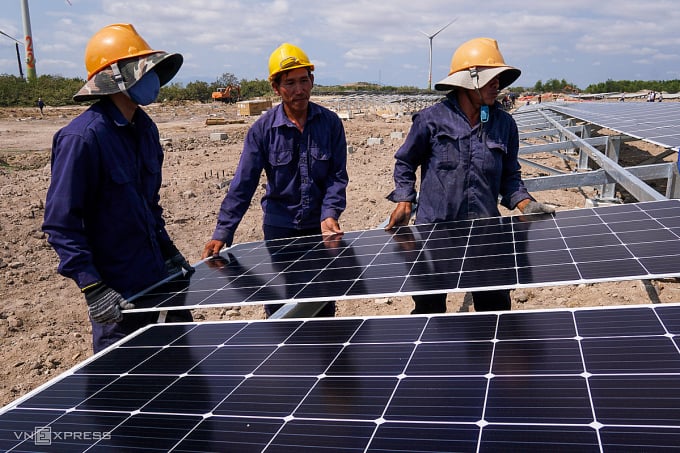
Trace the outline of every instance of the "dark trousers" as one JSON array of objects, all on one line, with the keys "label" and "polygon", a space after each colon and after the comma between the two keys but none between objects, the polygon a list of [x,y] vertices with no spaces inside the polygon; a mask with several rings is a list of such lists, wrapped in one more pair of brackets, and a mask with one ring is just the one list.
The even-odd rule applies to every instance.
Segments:
[{"label": "dark trousers", "polygon": [[[487,311],[511,310],[511,300],[509,290],[495,290],[489,291],[472,292],[473,304],[476,312]],[[446,313],[446,302],[447,294],[439,294],[417,295],[412,296],[415,306],[411,314]]]},{"label": "dark trousers", "polygon": [[[271,226],[272,225],[263,225],[263,229],[265,241],[270,240],[316,235],[321,234],[320,226],[315,228],[301,229]],[[335,301],[330,301],[317,313],[316,317],[335,317]],[[282,304],[266,304],[264,307],[267,317],[269,317],[284,305]]]},{"label": "dark trousers", "polygon": [[[92,325],[93,345],[93,350],[95,354],[146,325],[158,323],[159,312],[137,312],[125,314],[122,322],[109,324],[103,324],[95,322],[90,319]],[[193,318],[189,310],[173,310],[168,312],[165,322],[192,322]]]}]

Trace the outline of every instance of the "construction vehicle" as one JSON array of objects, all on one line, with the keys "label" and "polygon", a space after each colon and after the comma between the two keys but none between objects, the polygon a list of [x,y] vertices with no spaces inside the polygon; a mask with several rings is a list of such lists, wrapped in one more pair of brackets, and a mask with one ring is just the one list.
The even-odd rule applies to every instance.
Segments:
[{"label": "construction vehicle", "polygon": [[212,92],[212,97],[213,101],[220,101],[228,103],[234,103],[240,100],[240,96],[241,94],[239,85],[230,85],[226,87],[217,88],[217,91]]}]

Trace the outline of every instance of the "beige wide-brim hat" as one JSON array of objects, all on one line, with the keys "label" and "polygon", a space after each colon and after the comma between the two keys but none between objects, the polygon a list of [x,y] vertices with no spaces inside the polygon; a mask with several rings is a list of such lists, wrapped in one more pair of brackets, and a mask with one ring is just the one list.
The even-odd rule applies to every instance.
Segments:
[{"label": "beige wide-brim hat", "polygon": [[[158,76],[161,86],[165,85],[176,75],[183,63],[183,58],[181,54],[159,51],[154,53],[118,61],[117,63],[126,90],[128,90],[148,72],[154,69]],[[109,66],[94,74],[88,81],[73,97],[74,101],[79,102],[91,100],[115,93],[121,92],[121,88],[114,79],[114,73],[112,68]]]},{"label": "beige wide-brim hat", "polygon": [[519,69],[509,66],[495,66],[491,67],[477,68],[477,77],[473,76],[474,72],[474,68],[459,71],[452,74],[435,84],[434,89],[440,91],[448,91],[458,87],[472,90],[483,87],[496,77],[499,76],[499,90],[505,88],[518,79],[521,74]]}]

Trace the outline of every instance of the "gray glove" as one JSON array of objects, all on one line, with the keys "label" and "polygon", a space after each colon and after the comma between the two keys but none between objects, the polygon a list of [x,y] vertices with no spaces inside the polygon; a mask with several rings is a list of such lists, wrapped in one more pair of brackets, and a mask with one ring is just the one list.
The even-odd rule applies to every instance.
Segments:
[{"label": "gray glove", "polygon": [[182,272],[183,269],[190,273],[194,272],[195,270],[187,261],[172,242],[160,243],[162,256],[165,258],[165,268],[168,275],[173,275]]},{"label": "gray glove", "polygon": [[545,204],[535,201],[531,200],[525,207],[523,211],[522,210],[523,214],[551,214],[555,212],[555,208],[553,206]]},{"label": "gray glove", "polygon": [[92,320],[98,323],[109,324],[122,321],[123,315],[120,310],[123,309],[133,309],[135,305],[129,302],[116,291],[110,288],[103,283],[99,283],[93,287],[84,291],[89,310],[89,314]]},{"label": "gray glove", "polygon": [[195,270],[186,260],[181,253],[177,253],[177,254],[170,258],[166,259],[165,263],[165,267],[168,275],[172,275],[181,272],[183,269],[190,273],[194,272]]}]

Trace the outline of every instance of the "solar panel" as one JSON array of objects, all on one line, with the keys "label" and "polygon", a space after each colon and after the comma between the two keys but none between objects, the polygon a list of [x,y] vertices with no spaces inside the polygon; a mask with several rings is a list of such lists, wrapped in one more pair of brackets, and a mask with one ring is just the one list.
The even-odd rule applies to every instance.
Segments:
[{"label": "solar panel", "polygon": [[356,318],[327,318],[153,325],[143,329],[13,403],[0,410],[0,451],[208,451],[275,452],[364,451],[368,452],[433,451],[670,451],[680,445],[680,303],[627,307]]},{"label": "solar panel", "polygon": [[223,258],[199,263],[194,274],[158,286],[135,298],[136,311],[164,310],[168,309],[345,299],[539,286],[672,277],[680,274],[680,200],[669,200],[564,211],[551,215],[523,215],[402,227],[391,233],[378,229],[348,232],[332,243],[319,236],[237,244],[221,254]]},{"label": "solar panel", "polygon": [[675,102],[659,103],[635,102],[586,102],[582,103],[553,103],[547,104],[547,108],[615,131],[636,138],[641,139],[660,146],[677,149],[680,145],[680,103]]}]

